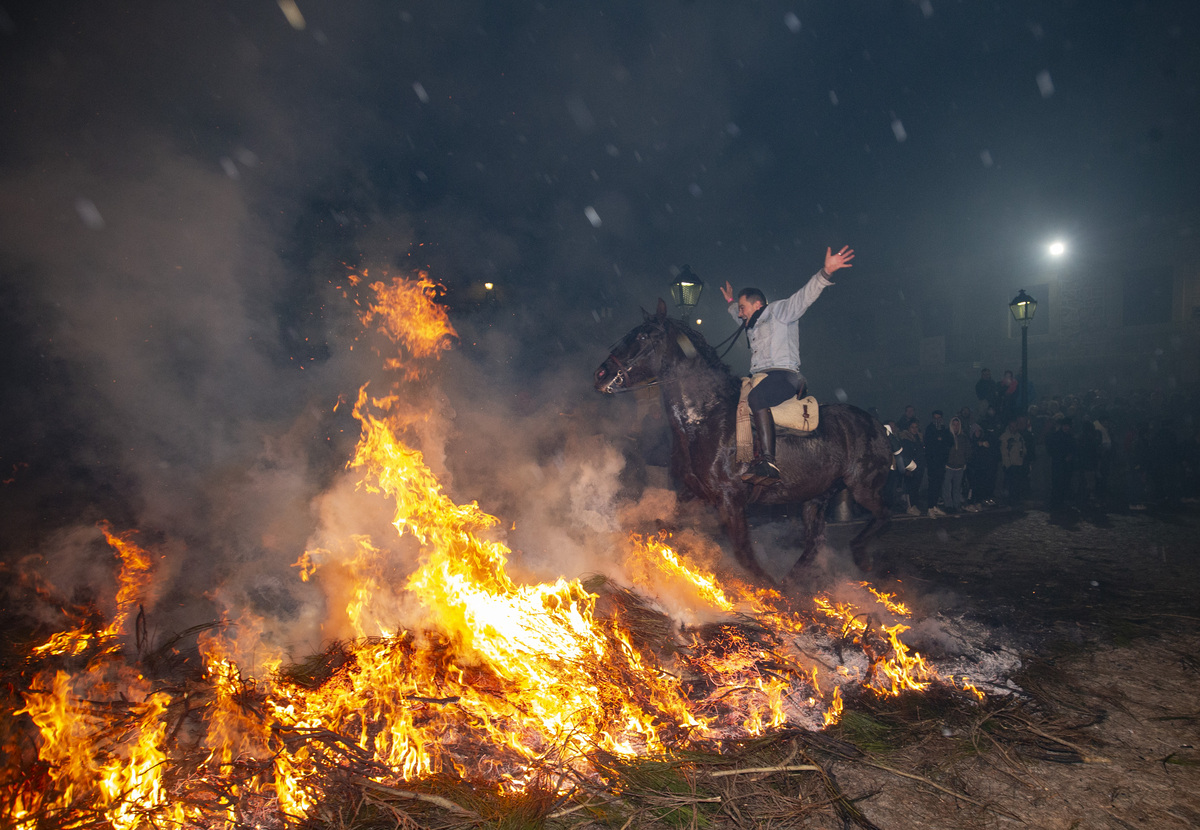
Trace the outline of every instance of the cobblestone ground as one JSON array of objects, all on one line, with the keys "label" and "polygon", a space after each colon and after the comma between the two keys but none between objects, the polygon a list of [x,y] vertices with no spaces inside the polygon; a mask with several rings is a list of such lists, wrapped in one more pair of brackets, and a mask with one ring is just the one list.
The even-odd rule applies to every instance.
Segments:
[{"label": "cobblestone ground", "polygon": [[[1024,826],[1043,828],[1200,828],[1200,511],[1192,504],[1176,510],[1099,515],[998,512],[896,521],[875,546],[874,583],[896,589],[923,611],[973,618],[999,632],[1021,652],[1025,668],[1015,679],[1021,690],[1010,703],[993,704],[973,719],[936,712],[928,729],[915,729],[911,739],[874,760],[924,778],[918,781],[857,763],[834,765],[841,786],[879,828],[968,828]],[[1031,740],[1009,742],[992,729],[1007,718]],[[835,546],[851,529],[834,527],[828,535]],[[950,789],[971,801],[948,795]]]}]

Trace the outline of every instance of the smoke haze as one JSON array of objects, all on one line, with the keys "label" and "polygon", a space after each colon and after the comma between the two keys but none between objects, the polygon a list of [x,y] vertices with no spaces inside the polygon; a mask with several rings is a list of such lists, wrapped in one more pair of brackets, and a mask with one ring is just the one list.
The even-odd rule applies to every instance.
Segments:
[{"label": "smoke haze", "polygon": [[[1191,30],[1164,11],[1127,28],[1137,51],[1179,63],[1153,96],[1105,85],[1101,99],[1085,89],[1086,69],[1054,64],[1052,97],[1035,85],[1066,35],[1030,38],[1027,13],[950,7],[931,18],[909,3],[874,10],[703,2],[576,7],[517,2],[391,3],[280,3],[8,3],[0,13],[3,125],[0,129],[0,340],[4,351],[0,456],[5,563],[23,597],[39,572],[64,596],[99,595],[113,562],[95,523],[140,529],[142,543],[162,556],[154,621],[165,632],[249,608],[279,621],[270,638],[307,648],[347,630],[335,609],[346,591],[331,572],[326,594],[296,580],[298,555],[312,548],[343,556],[357,535],[393,549],[398,569],[378,576],[393,591],[415,551],[392,533],[389,507],[354,489],[355,472],[344,470],[359,430],[349,411],[362,383],[386,389],[379,344],[362,331],[347,274],[407,276],[422,268],[447,285],[461,342],[435,366],[434,379],[402,391],[417,412],[410,435],[455,501],[475,501],[502,521],[494,532],[518,552],[513,568],[531,579],[611,567],[610,533],[670,520],[676,504],[653,486],[640,504],[634,402],[599,398],[589,381],[609,344],[664,292],[670,268],[691,261],[711,286],[699,310],[720,340],[729,329],[715,285],[752,281],[776,297],[813,272],[825,247],[866,238],[873,262],[914,262],[936,243],[966,245],[995,224],[1010,241],[1062,208],[1060,192],[1135,212],[1169,209],[1161,192],[1128,188],[1107,159],[1136,146],[1141,176],[1191,200],[1194,173],[1178,174],[1176,142],[1194,141],[1194,91],[1174,89],[1195,59],[1176,52]],[[862,266],[829,303],[863,306],[897,295]],[[1060,145],[1089,164],[1084,192],[1065,172]],[[1168,142],[1149,144],[1125,125],[1162,122]],[[977,75],[929,63],[932,54],[971,62]],[[1112,115],[1096,130],[1085,117],[1099,99]],[[1014,127],[1063,138],[1051,147]],[[497,303],[484,303],[483,281],[495,282]],[[1079,55],[1099,47],[1081,34]]]}]

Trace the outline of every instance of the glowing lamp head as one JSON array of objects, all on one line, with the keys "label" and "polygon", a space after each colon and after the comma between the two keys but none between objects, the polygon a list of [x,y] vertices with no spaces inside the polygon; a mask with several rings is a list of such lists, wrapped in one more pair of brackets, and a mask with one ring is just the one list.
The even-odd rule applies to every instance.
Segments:
[{"label": "glowing lamp head", "polygon": [[703,288],[703,282],[691,271],[690,266],[684,265],[676,278],[671,284],[670,289],[673,300],[676,306],[685,312],[693,308],[698,304]]},{"label": "glowing lamp head", "polygon": [[1037,301],[1029,295],[1022,289],[1014,299],[1010,302],[1009,307],[1014,319],[1026,326],[1033,319],[1037,305]]},{"label": "glowing lamp head", "polygon": [[1050,256],[1054,258],[1060,258],[1066,253],[1066,246],[1064,242],[1060,240],[1055,240],[1049,244],[1047,250]]}]

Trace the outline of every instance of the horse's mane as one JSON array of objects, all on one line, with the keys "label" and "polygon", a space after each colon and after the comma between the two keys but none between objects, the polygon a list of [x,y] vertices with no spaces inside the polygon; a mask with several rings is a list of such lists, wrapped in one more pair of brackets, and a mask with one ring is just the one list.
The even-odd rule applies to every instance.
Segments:
[{"label": "horse's mane", "polygon": [[667,327],[676,329],[690,340],[698,355],[709,368],[725,376],[728,382],[724,391],[728,394],[735,394],[740,382],[732,373],[728,365],[724,363],[716,351],[705,339],[701,333],[693,329],[682,319],[666,317],[663,322]]},{"label": "horse's mane", "polygon": [[712,346],[706,340],[701,333],[693,329],[682,319],[667,317],[664,322],[678,329],[688,337],[698,353],[712,368],[721,369],[726,372],[730,372],[729,366],[725,364]]}]

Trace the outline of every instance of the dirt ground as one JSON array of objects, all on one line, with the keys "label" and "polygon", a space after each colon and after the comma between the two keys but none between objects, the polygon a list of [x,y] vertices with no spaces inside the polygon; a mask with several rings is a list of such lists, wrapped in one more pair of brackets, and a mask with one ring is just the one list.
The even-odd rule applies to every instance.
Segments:
[{"label": "dirt ground", "polygon": [[[1041,828],[1200,828],[1200,513],[1194,504],[1172,512],[1095,515],[1003,512],[897,521],[876,546],[876,584],[889,585],[908,598],[981,623],[1016,645],[1024,665],[1014,680],[1020,691],[971,715],[961,710],[934,712],[923,722],[919,713],[875,712],[850,718],[842,735],[861,748],[864,724],[891,734],[863,759],[833,763],[832,771],[842,790],[880,830],[1026,826]],[[830,816],[810,826],[843,827],[843,820]]]}]

